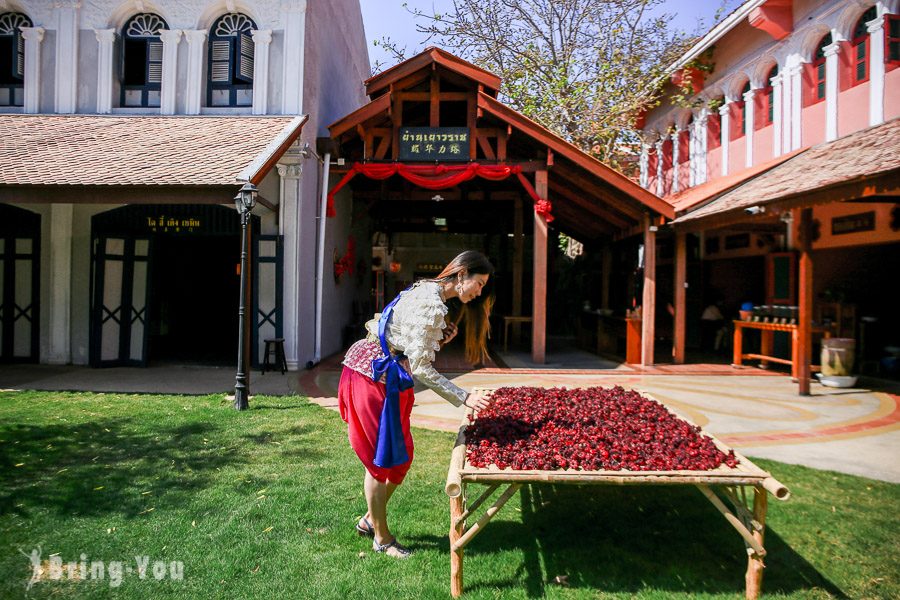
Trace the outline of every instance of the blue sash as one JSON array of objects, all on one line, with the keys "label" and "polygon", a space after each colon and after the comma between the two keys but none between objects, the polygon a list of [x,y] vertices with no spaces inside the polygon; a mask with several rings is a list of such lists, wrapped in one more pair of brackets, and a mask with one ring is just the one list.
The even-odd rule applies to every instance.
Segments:
[{"label": "blue sash", "polygon": [[372,361],[372,379],[377,382],[384,374],[386,382],[386,395],[379,423],[374,464],[382,468],[390,468],[407,462],[409,458],[400,419],[399,393],[412,388],[414,384],[412,377],[399,363],[403,355],[392,355],[386,340],[386,330],[394,307],[404,292],[400,293],[383,311],[378,324],[378,333],[383,356]]}]

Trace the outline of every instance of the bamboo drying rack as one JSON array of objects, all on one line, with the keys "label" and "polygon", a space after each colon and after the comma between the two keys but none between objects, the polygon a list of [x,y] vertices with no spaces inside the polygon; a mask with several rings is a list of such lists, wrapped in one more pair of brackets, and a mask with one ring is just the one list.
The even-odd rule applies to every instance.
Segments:
[{"label": "bamboo drying rack", "polygon": [[[763,546],[768,492],[783,502],[790,498],[790,491],[768,473],[737,452],[738,464],[734,469],[723,464],[714,470],[702,471],[627,471],[525,470],[499,469],[495,464],[482,469],[466,465],[466,447],[465,430],[473,411],[469,408],[462,421],[452,453],[445,490],[450,500],[451,596],[458,597],[463,593],[463,548],[479,533],[524,484],[634,485],[695,485],[742,537],[748,553],[748,564],[745,576],[746,598],[752,600],[759,598],[766,552]],[[475,523],[467,528],[466,520],[503,485],[508,486]],[[469,482],[487,485],[487,489],[467,506],[466,487]],[[732,449],[704,431],[718,448],[727,454]],[[666,406],[675,416],[693,425],[691,421],[670,407]],[[748,505],[747,487],[752,487],[752,504]],[[638,391],[645,397],[655,400],[651,395]],[[476,389],[475,392],[489,392],[489,389]]]}]

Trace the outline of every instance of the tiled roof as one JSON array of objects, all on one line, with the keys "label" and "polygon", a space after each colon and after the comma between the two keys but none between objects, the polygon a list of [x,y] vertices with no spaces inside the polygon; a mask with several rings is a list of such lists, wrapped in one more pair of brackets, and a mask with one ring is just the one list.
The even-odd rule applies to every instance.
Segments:
[{"label": "tiled roof", "polygon": [[863,181],[876,177],[894,174],[900,175],[900,118],[890,121],[811,148],[724,194],[707,204],[675,220],[674,223],[681,223],[723,213],[794,198],[804,194],[842,184]]},{"label": "tiled roof", "polygon": [[72,115],[0,115],[0,186],[203,186],[236,184],[240,175],[251,180],[271,164],[297,137],[307,117],[276,116],[128,116]]}]

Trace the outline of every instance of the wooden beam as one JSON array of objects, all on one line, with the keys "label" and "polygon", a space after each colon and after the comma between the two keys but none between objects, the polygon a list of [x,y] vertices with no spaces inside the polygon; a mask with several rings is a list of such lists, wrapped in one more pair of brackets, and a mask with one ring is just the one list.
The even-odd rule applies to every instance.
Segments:
[{"label": "wooden beam", "polygon": [[674,290],[674,311],[673,352],[673,363],[678,364],[683,364],[685,359],[686,311],[686,263],[687,247],[685,233],[676,233],[675,242],[675,265]]},{"label": "wooden beam", "polygon": [[482,150],[484,154],[486,159],[491,160],[496,160],[496,156],[492,148],[488,139],[485,135],[476,134],[476,138],[478,145]]},{"label": "wooden beam", "polygon": [[601,300],[601,307],[604,309],[609,309],[609,301],[612,265],[613,262],[612,249],[611,245],[605,244],[602,250],[602,267]]},{"label": "wooden beam", "polygon": [[592,179],[582,176],[570,169],[566,168],[557,161],[554,173],[554,177],[575,185],[582,188],[590,195],[631,219],[641,227],[643,222],[642,217],[643,213],[638,205],[633,205],[615,196],[614,190],[610,188],[600,180]]},{"label": "wooden beam", "polygon": [[344,133],[353,130],[357,124],[361,124],[382,113],[386,113],[390,108],[391,99],[389,93],[372,101],[329,126],[329,132],[332,138],[336,138]]},{"label": "wooden beam", "polygon": [[[536,364],[544,364],[546,360],[547,275],[548,263],[548,237],[547,224],[539,214],[534,211],[533,260],[532,360]],[[538,195],[543,198],[547,198],[548,186],[547,171],[537,171],[535,175],[536,183],[535,187]]]},{"label": "wooden beam", "polygon": [[641,366],[650,366],[655,364],[654,356],[656,297],[656,232],[651,227],[652,220],[649,215],[645,215],[644,222],[644,280],[642,304],[642,331]]},{"label": "wooden beam", "polygon": [[477,142],[472,144],[472,136],[476,136],[476,126],[477,122],[476,111],[476,101],[474,97],[469,97],[467,103],[467,126],[469,130],[470,140],[470,160],[475,160],[477,157]]},{"label": "wooden beam", "polygon": [[621,217],[603,208],[599,205],[583,197],[570,187],[567,187],[554,179],[550,184],[550,188],[554,194],[561,196],[614,226],[610,231],[611,234],[613,229],[628,229],[632,224],[626,221]]},{"label": "wooden beam", "polygon": [[393,133],[392,137],[391,154],[393,160],[399,160],[399,131],[402,123],[403,101],[397,97],[395,85],[390,85],[390,94],[392,97],[392,105],[391,116]]},{"label": "wooden beam", "polygon": [[512,289],[513,293],[512,306],[512,312],[513,316],[522,316],[522,309],[524,258],[524,229],[523,202],[521,196],[515,200],[514,207],[514,236],[513,240],[514,248],[513,271],[513,282]]},{"label": "wooden beam", "polygon": [[429,122],[430,127],[439,127],[440,117],[440,101],[439,94],[440,86],[437,72],[433,70],[431,74],[429,99],[430,103]]},{"label": "wooden beam", "polygon": [[798,323],[798,347],[796,352],[799,363],[796,368],[800,395],[806,396],[810,394],[811,356],[811,334],[813,299],[813,266],[811,254],[812,208],[799,209],[799,244],[800,254],[799,261],[798,304],[799,308]]}]

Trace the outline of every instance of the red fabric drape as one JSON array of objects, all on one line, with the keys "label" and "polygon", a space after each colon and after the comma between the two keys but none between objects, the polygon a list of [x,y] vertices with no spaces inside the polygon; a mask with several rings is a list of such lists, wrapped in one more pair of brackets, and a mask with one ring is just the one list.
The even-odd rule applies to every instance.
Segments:
[{"label": "red fabric drape", "polygon": [[499,181],[515,174],[535,203],[535,211],[549,223],[553,220],[551,202],[540,197],[523,174],[519,165],[485,165],[477,163],[446,165],[409,165],[401,163],[353,163],[351,169],[328,193],[327,217],[335,217],[334,195],[359,173],[375,180],[383,180],[395,175],[399,175],[418,186],[431,190],[438,190],[450,188],[477,176],[488,180]]}]

